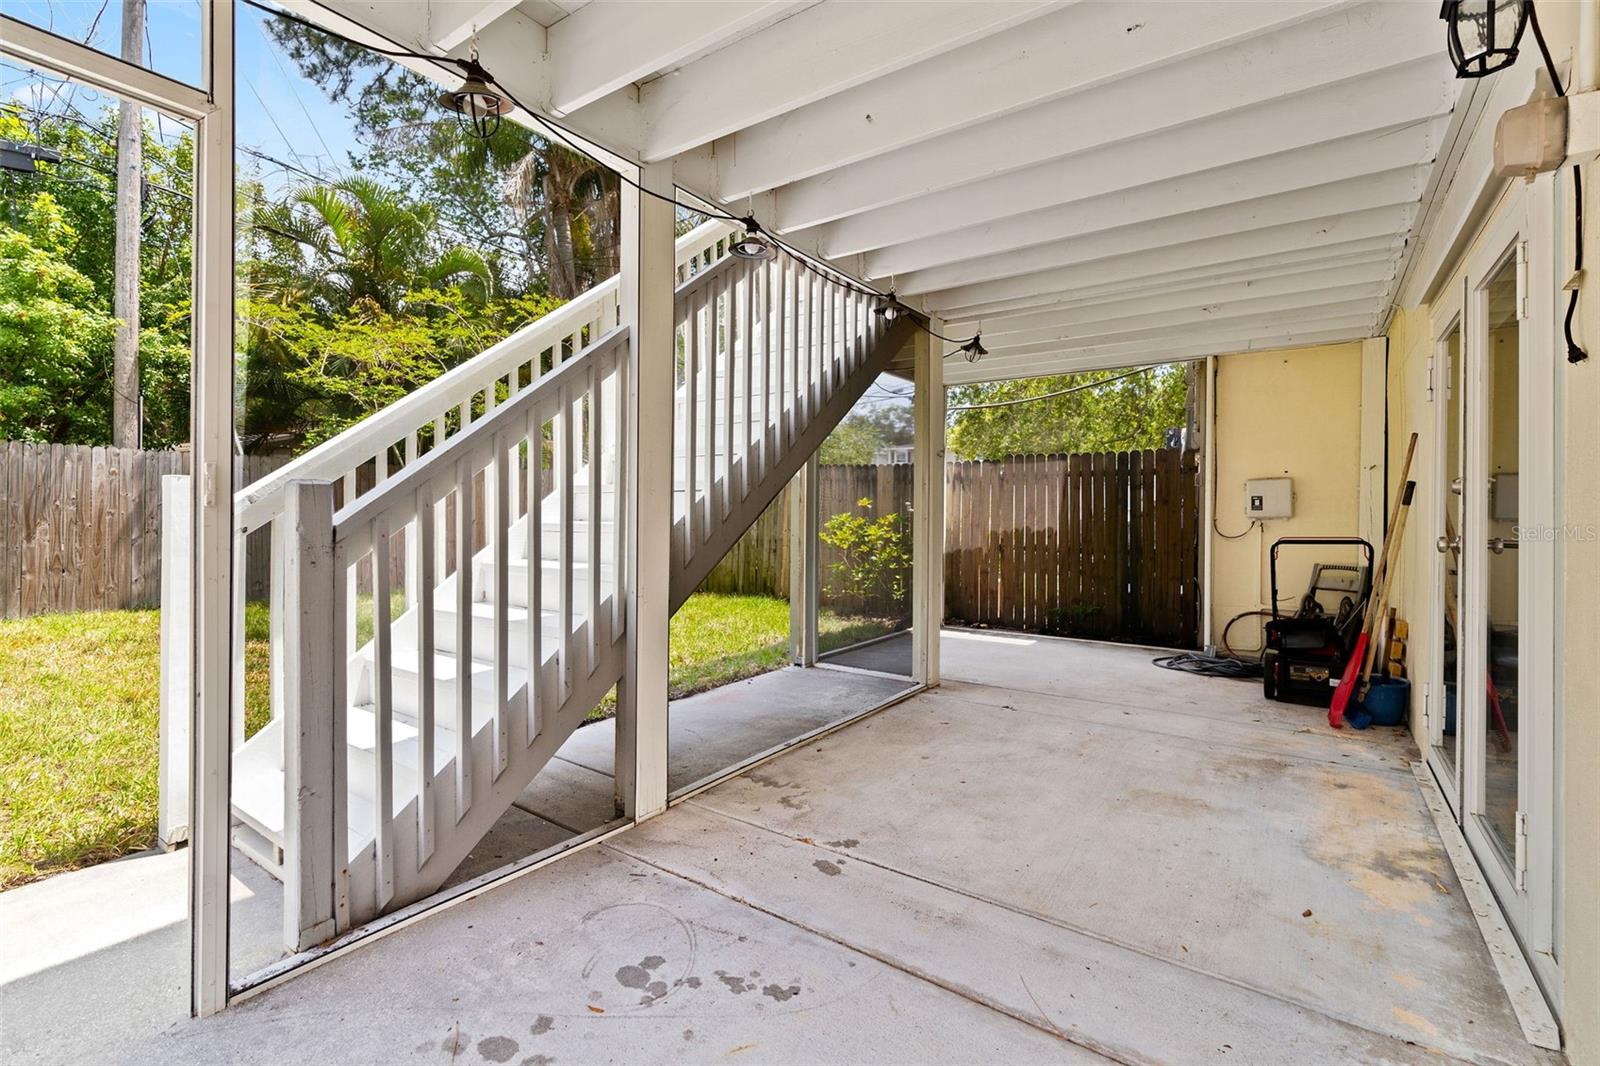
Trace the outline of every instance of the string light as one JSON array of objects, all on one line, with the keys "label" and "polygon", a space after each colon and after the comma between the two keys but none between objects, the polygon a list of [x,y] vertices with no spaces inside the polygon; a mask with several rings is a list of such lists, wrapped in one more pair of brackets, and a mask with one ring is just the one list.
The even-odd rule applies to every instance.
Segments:
[{"label": "string light", "polygon": [[729,245],[729,253],[733,256],[741,259],[766,262],[776,260],[779,250],[763,236],[763,230],[753,217],[745,217],[739,221],[746,228],[743,236]]},{"label": "string light", "polygon": [[482,140],[490,140],[499,129],[502,116],[511,110],[510,102],[491,86],[492,79],[479,63],[477,49],[473,47],[469,59],[455,61],[464,71],[464,82],[458,89],[441,94],[439,101],[442,106],[456,113],[463,128]]}]

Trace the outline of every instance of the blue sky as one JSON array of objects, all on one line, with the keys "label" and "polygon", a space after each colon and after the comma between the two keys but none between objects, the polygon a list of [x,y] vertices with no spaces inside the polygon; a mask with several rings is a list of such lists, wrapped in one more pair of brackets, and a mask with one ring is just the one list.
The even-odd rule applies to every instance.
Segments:
[{"label": "blue sky", "polygon": [[[271,41],[263,26],[272,16],[239,3],[236,37],[237,143],[317,174],[330,175],[346,169],[349,153],[358,146],[350,117],[343,106],[332,104]],[[120,53],[122,0],[0,0],[0,12],[112,53]],[[200,6],[197,0],[148,0],[147,66],[161,74],[195,84],[200,76]],[[24,68],[8,63],[0,70],[0,98],[59,107],[60,96],[47,89],[57,81],[33,76]],[[273,188],[297,177],[281,167],[242,155],[241,166],[258,174]],[[112,101],[79,86],[71,92],[75,107],[97,120]],[[167,133],[175,135],[177,127],[168,119],[161,124]]]}]

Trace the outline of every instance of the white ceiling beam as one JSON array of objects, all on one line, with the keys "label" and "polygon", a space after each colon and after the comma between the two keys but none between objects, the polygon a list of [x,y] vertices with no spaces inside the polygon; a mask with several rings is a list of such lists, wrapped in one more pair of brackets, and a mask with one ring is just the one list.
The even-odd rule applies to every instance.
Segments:
[{"label": "white ceiling beam", "polygon": [[669,3],[643,4],[599,0],[569,15],[549,29],[547,51],[551,67],[549,104],[556,115],[565,115],[677,63],[701,55],[803,7],[814,0],[679,0]]},{"label": "white ceiling beam", "polygon": [[1337,245],[1156,274],[1063,292],[1038,292],[987,303],[940,309],[938,314],[953,327],[969,325],[975,328],[985,323],[1015,315],[1091,307],[1115,301],[1187,299],[1191,293],[1221,290],[1238,285],[1297,285],[1301,278],[1346,278],[1345,270],[1359,272],[1359,278],[1392,278],[1398,258],[1399,241],[1391,235]]},{"label": "white ceiling beam", "polygon": [[1303,300],[1309,294],[1331,292],[1346,294],[1379,292],[1391,279],[1394,264],[1389,259],[1366,263],[1294,273],[1277,273],[1272,276],[1193,287],[1179,287],[1120,298],[1026,310],[987,316],[980,321],[972,319],[947,319],[945,324],[967,334],[981,328],[986,337],[1005,333],[1043,328],[1061,324],[1101,323],[1121,319],[1141,319],[1171,313],[1201,313],[1213,307],[1231,306],[1244,301],[1273,300]]},{"label": "white ceiling beam", "polygon": [[1398,247],[1415,208],[1410,205],[1396,205],[1329,219],[1322,219],[1236,234],[1043,271],[1035,274],[984,282],[929,294],[928,305],[935,310],[986,303],[1041,292],[1069,293],[1084,285],[1138,280],[1157,272],[1209,267],[1220,274],[1232,263],[1253,260],[1281,254],[1302,262],[1315,257],[1321,248],[1335,254],[1336,245],[1376,238]]},{"label": "white ceiling beam", "polygon": [[1200,173],[1021,214],[868,253],[863,262],[869,275],[885,278],[1055,240],[1140,224],[1150,224],[1224,207],[1259,203],[1268,198],[1411,168],[1416,176],[1418,196],[1428,180],[1425,166],[1438,142],[1430,134],[1442,134],[1447,117],[1384,136],[1345,139],[1309,149]]},{"label": "white ceiling beam", "polygon": [[[960,255],[955,261],[899,275],[897,289],[910,295],[1084,262],[1311,219],[1331,217],[1382,206],[1415,203],[1427,179],[1426,167],[1415,166],[1263,197],[1102,230],[1070,205],[1025,217],[1033,226],[1024,228],[1020,219],[997,226],[994,234],[974,243],[980,255]],[[885,277],[870,257],[866,265],[869,276]]]},{"label": "white ceiling beam", "polygon": [[[1069,348],[1085,348],[1169,339],[1181,344],[1220,332],[1230,334],[1272,332],[1281,332],[1288,326],[1310,321],[1365,319],[1372,322],[1378,314],[1377,297],[1365,299],[1325,301],[1269,312],[1251,312],[1218,316],[1214,321],[1148,325],[1124,323],[1113,329],[1090,327],[1078,330],[1067,329],[1032,331],[1026,334],[1011,334],[992,339],[985,332],[982,342],[994,358],[1006,358],[1054,352]],[[954,354],[960,346],[948,345],[942,354]]]},{"label": "white ceiling beam", "polygon": [[729,196],[761,191],[1098,86],[1104,86],[1328,12],[1337,0],[1317,0],[1263,4],[1192,4],[1142,0],[1132,3],[1081,3],[973,44],[958,52],[819,101],[782,117],[741,131],[731,139],[720,174],[721,187]]},{"label": "white ceiling beam", "polygon": [[445,51],[449,51],[469,42],[475,35],[483,33],[497,20],[508,14],[518,6],[518,0],[430,0],[426,6],[426,23],[436,45]]},{"label": "white ceiling beam", "polygon": [[1076,341],[1139,330],[1207,325],[1249,315],[1296,312],[1307,308],[1363,301],[1374,307],[1384,294],[1386,281],[1371,282],[1269,296],[1246,295],[1232,300],[1207,302],[1155,312],[1127,306],[1143,301],[1131,301],[1073,313],[1054,312],[1050,318],[1039,316],[985,323],[982,332],[985,347]]},{"label": "white ceiling beam", "polygon": [[[845,4],[829,3],[806,9],[741,41],[738,57],[716,52],[639,87],[639,105],[644,114],[643,158],[650,161],[670,157],[923,61],[964,47],[1064,5],[1062,0],[1024,0],[1003,4],[984,2],[904,2],[900,0],[865,0]],[[572,117],[581,123],[587,116],[581,111]]]},{"label": "white ceiling beam", "polygon": [[1251,234],[1294,224],[1326,220],[1313,228],[1313,237],[1344,216],[1400,205],[1413,208],[1425,175],[1414,168],[1238,204],[1195,212],[1189,215],[1071,237],[1068,233],[1059,240],[916,272],[897,278],[900,293],[916,295],[1102,260],[1123,259],[1141,252],[1157,252],[1206,240],[1229,239],[1238,247],[1248,247]]},{"label": "white ceiling beam", "polygon": [[1259,166],[1266,172],[1298,165],[1299,150],[1360,153],[1389,150],[1390,136],[1414,124],[1426,124],[1422,136],[1438,144],[1430,119],[1450,112],[1451,94],[1442,88],[1438,70],[1427,65],[1409,64],[1314,93],[1271,101],[1228,114],[1020,170],[830,222],[802,233],[813,234],[831,257],[861,253],[1068,202],[1076,202],[1234,166]]},{"label": "white ceiling beam", "polygon": [[[1308,92],[1413,62],[1429,64],[1441,84],[1449,80],[1450,67],[1437,46],[1437,16],[1420,3],[1356,7],[1258,39],[1144,72],[1138,77],[1100,87],[832,169],[785,185],[779,191],[779,230],[803,228],[1070,155],[1214,117],[1280,97]],[[743,149],[744,133],[717,144],[722,191],[737,196],[748,181],[727,181],[736,160],[756,164]],[[799,174],[802,169],[773,149],[760,161],[776,175],[783,169]],[[1170,5],[1216,11],[1218,5]],[[1229,3],[1220,8],[1272,6]]]},{"label": "white ceiling beam", "polygon": [[1370,335],[1371,320],[1366,318],[1335,322],[1309,322],[1273,333],[1207,336],[1185,344],[1160,343],[1117,345],[1003,359],[987,357],[969,365],[961,358],[946,358],[944,367],[946,384],[953,385],[1081,372],[1092,369],[1113,369],[1184,361],[1212,355],[1228,355],[1353,341]]}]

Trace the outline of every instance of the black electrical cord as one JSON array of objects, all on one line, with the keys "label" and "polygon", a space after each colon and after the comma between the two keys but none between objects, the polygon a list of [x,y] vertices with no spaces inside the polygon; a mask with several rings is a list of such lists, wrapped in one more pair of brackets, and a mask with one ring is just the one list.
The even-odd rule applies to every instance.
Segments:
[{"label": "black electrical cord", "polygon": [[1244,680],[1258,679],[1262,677],[1262,664],[1227,656],[1214,656],[1196,652],[1183,652],[1153,659],[1152,663],[1161,668],[1208,677],[1217,677]]},{"label": "black electrical cord", "polygon": [[[582,136],[523,104],[512,91],[475,63],[438,55],[401,49],[385,49],[356,40],[294,14],[273,7],[258,0],[242,0],[249,6],[354,46],[391,58],[409,58],[451,64],[466,73],[476,70],[486,82],[502,92],[511,103],[572,151],[588,156],[587,150],[573,140]],[[743,225],[751,233],[763,234],[813,274],[860,294],[889,301],[899,306],[893,295],[856,281],[816,260],[765,229],[754,217],[734,215],[713,209],[690,208],[711,218]],[[642,194],[681,207],[677,198],[647,188],[620,171],[601,163],[622,182]],[[978,334],[964,341],[933,331],[919,315],[907,308],[909,320],[919,329],[940,340],[965,346],[977,344]]]},{"label": "black electrical cord", "polygon": [[[1534,0],[1525,0],[1529,23],[1557,97],[1565,97],[1566,93],[1540,25]],[[1573,168],[1573,181],[1575,204],[1574,272],[1582,271],[1584,262],[1583,205],[1581,167],[1575,164]],[[1588,359],[1588,352],[1578,344],[1574,336],[1573,325],[1579,297],[1578,289],[1574,287],[1570,292],[1564,322],[1564,330],[1568,361],[1572,363],[1582,362]]]}]

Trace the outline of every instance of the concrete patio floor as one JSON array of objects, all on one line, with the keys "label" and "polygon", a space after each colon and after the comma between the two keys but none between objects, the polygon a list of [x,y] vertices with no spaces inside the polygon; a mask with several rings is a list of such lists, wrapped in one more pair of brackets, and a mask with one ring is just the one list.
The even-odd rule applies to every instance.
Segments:
[{"label": "concrete patio floor", "polygon": [[[1408,765],[1417,753],[1402,733],[1331,733],[1316,710],[1263,702],[1255,685],[1161,672],[1144,649],[950,630],[942,639],[947,683],[700,793],[644,825],[445,910],[204,1021],[181,1021],[156,1034],[84,1024],[69,1048],[6,1036],[6,1060],[435,1062],[832,1061],[1414,1062],[1539,1063],[1556,1059],[1525,1044]],[[33,1024],[5,1010],[8,1035]]]}]

